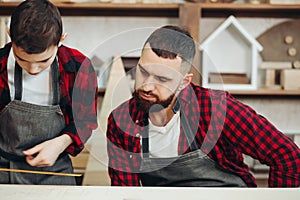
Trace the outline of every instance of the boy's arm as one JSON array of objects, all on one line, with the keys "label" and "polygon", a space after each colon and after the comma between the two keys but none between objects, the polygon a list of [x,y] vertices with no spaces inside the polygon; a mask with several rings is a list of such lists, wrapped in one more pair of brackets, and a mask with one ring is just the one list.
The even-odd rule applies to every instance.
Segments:
[{"label": "boy's arm", "polygon": [[81,152],[84,147],[84,144],[88,139],[91,135],[93,130],[97,128],[97,110],[98,86],[97,77],[96,73],[89,60],[85,58],[85,61],[81,64],[80,69],[77,74],[75,80],[73,87],[69,90],[72,91],[72,102],[68,103],[66,111],[69,116],[69,121],[64,129],[60,134],[65,134],[69,135],[73,142],[68,146],[66,150],[70,155],[74,156]]}]

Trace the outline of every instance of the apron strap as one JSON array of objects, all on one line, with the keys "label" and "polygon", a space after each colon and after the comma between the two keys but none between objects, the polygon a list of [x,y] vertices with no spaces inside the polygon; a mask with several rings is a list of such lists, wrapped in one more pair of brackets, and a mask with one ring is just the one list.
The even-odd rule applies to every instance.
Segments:
[{"label": "apron strap", "polygon": [[[59,104],[60,98],[59,78],[59,74],[58,63],[56,57],[51,65],[52,84],[53,94],[53,101],[52,105],[56,105]],[[15,63],[14,81],[15,87],[15,99],[21,101],[22,97],[23,86],[22,81],[22,69],[16,61]]]},{"label": "apron strap", "polygon": [[51,66],[52,72],[52,80],[53,96],[53,103],[51,104],[55,105],[59,104],[60,99],[60,95],[59,78],[59,71],[57,58],[55,58]]},{"label": "apron strap", "polygon": [[15,98],[16,100],[20,100],[21,102],[22,96],[22,90],[23,86],[22,81],[22,69],[16,61],[15,64],[14,78],[15,92]]},{"label": "apron strap", "polygon": [[[188,120],[184,112],[182,112],[180,113],[181,125],[182,123],[184,133],[186,137],[191,151],[194,151],[199,149],[198,145],[196,143],[195,138],[195,134],[193,134],[193,132],[191,128]],[[174,114],[178,111],[179,111],[181,106],[178,98],[177,98],[174,105],[172,109],[174,113]]]},{"label": "apron strap", "polygon": [[148,114],[146,118],[145,116],[144,124],[144,126],[145,124],[144,129],[142,133],[142,150],[143,158],[149,158],[149,129],[148,116]]}]

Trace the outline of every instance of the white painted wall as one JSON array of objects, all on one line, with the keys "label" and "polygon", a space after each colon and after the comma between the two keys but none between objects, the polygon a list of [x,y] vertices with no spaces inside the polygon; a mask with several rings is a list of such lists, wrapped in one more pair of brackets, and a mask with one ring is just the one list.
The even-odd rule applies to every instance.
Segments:
[{"label": "white painted wall", "polygon": [[[179,23],[178,19],[170,18],[115,17],[63,17],[64,31],[68,33],[68,37],[64,43],[67,45],[77,48],[87,55],[92,55],[101,53],[106,54],[104,57],[114,56],[116,54],[128,54],[128,52],[133,51],[137,53],[136,49],[141,47],[153,28],[169,24],[177,25]],[[271,98],[267,100],[251,100],[243,99],[244,102],[256,108],[258,112],[264,114],[271,119],[274,124],[278,124],[279,128],[283,131],[292,132],[300,132],[300,126],[297,120],[300,114],[300,106],[299,101],[281,100],[274,100]],[[243,27],[247,30],[249,34],[256,38],[266,30],[273,26],[290,19],[278,18],[237,18]],[[200,29],[201,31],[199,39],[200,43],[220,25],[226,18],[202,18],[200,25]],[[117,39],[117,43],[113,42]],[[104,49],[100,49],[103,45]],[[144,27],[144,31],[141,31]],[[140,29],[137,31],[134,29]]]},{"label": "white painted wall", "polygon": [[[122,55],[127,55],[132,53],[136,56],[148,36],[155,28],[168,24],[178,25],[179,21],[175,18],[161,18],[151,17],[147,18],[143,17],[63,17],[64,32],[68,32],[68,36],[64,42],[65,45],[76,48],[85,54],[92,57],[95,54],[101,58],[106,59],[117,54]],[[284,105],[288,107],[280,110],[280,117],[274,115],[279,112],[272,113],[278,109],[278,100],[274,100],[270,99],[268,102],[264,101],[255,101],[256,103],[249,101],[250,104],[255,106],[260,111],[267,114],[275,124],[278,124],[283,131],[291,132],[292,130],[300,132],[300,127],[296,121],[299,117],[299,112],[291,112],[294,110],[300,110],[299,103],[291,103],[291,101],[282,101],[283,106]],[[256,38],[266,30],[273,26],[290,19],[280,18],[237,18],[241,24],[249,33],[251,35]],[[201,31],[199,39],[200,43],[220,25],[226,18],[202,18],[200,25],[200,29]],[[2,34],[6,32],[3,29],[3,19],[2,24],[1,39],[5,38]]]},{"label": "white painted wall", "polygon": [[[167,24],[171,24],[175,25],[179,23],[178,19],[172,18],[148,18],[126,17],[63,17],[64,31],[68,33],[68,37],[65,41],[64,44],[80,49],[84,53],[88,55],[93,53],[94,50],[104,43],[107,43],[108,40],[112,40],[115,36],[117,38],[124,34],[128,37],[122,41],[124,42],[119,44],[119,47],[123,47],[126,46],[128,50],[135,49],[135,45],[131,45],[137,40],[141,41],[140,45],[142,48],[143,43],[146,39],[150,33],[146,31],[138,35],[134,35],[134,29],[139,29],[146,28],[146,29],[159,27]],[[122,53],[115,47],[111,47],[106,51],[111,51],[112,54],[117,53]]]}]

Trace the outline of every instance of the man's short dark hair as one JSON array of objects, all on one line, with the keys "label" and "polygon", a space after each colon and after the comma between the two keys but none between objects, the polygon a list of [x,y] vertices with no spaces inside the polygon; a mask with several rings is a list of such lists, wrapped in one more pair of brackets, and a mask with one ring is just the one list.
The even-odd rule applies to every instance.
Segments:
[{"label": "man's short dark hair", "polygon": [[144,47],[148,42],[151,48],[156,55],[163,58],[174,59],[178,56],[182,58],[184,63],[186,63],[188,67],[187,71],[189,70],[193,62],[195,54],[195,44],[193,39],[188,31],[182,28],[175,26],[168,25],[157,29],[152,33],[146,41]]},{"label": "man's short dark hair", "polygon": [[47,48],[53,45],[58,45],[62,34],[62,21],[61,16],[56,6],[47,0],[26,0],[17,6],[11,17],[10,32],[11,41],[17,46],[25,50],[25,52],[29,54],[40,53],[44,52]]}]

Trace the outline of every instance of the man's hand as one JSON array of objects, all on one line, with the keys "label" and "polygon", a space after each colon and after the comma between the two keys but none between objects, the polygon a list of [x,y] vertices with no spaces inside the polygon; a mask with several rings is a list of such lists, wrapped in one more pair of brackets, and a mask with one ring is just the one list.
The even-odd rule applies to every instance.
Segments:
[{"label": "man's hand", "polygon": [[72,143],[72,139],[66,134],[60,136],[50,140],[46,141],[35,146],[23,152],[26,157],[26,160],[29,165],[37,167],[45,167],[54,165],[59,155]]}]

